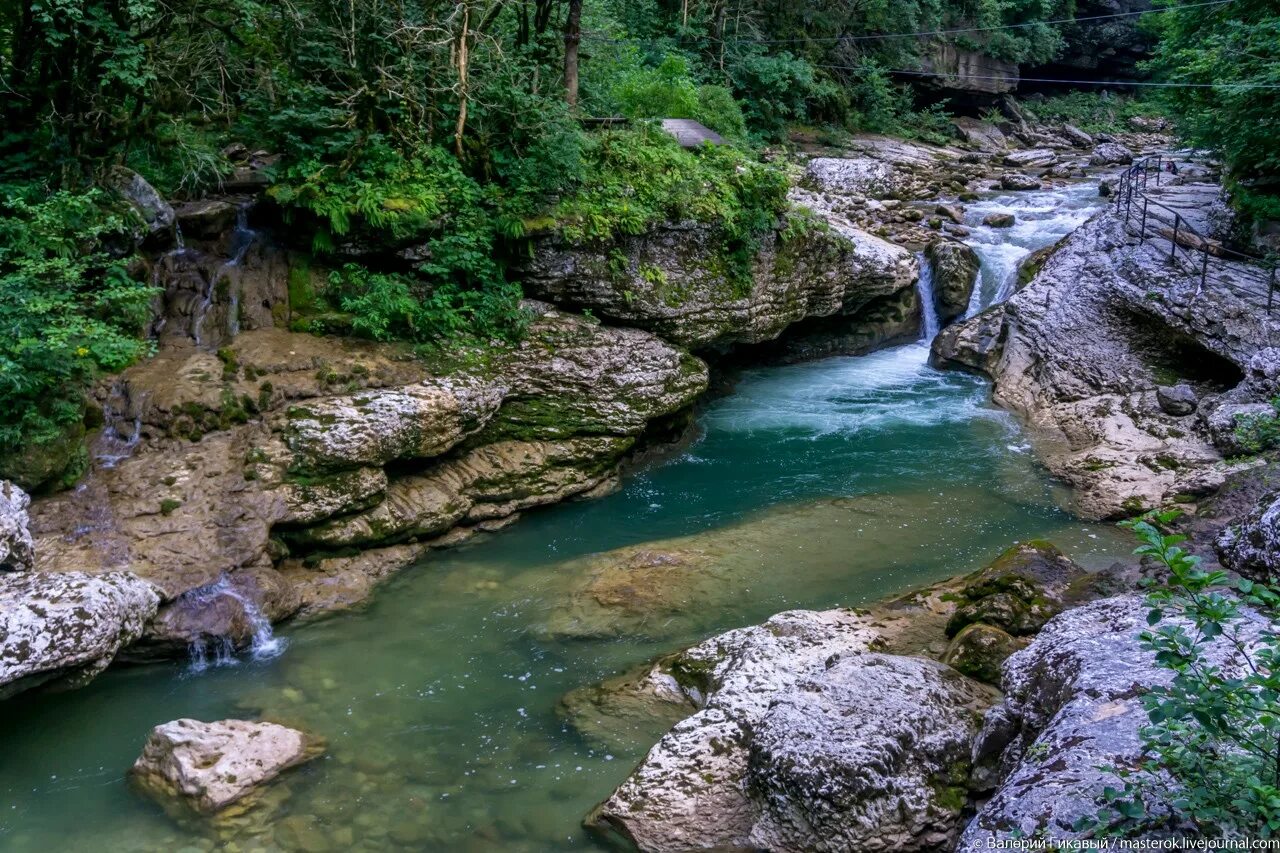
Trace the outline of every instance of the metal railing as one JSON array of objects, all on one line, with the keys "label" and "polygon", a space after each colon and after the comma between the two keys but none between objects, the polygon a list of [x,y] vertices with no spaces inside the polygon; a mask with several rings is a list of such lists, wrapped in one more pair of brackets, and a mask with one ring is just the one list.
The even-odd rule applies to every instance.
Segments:
[{"label": "metal railing", "polygon": [[[1201,234],[1174,209],[1152,200],[1145,192],[1153,174],[1156,186],[1160,186],[1165,162],[1163,155],[1153,155],[1134,162],[1122,175],[1115,191],[1115,214],[1120,217],[1128,234],[1136,221],[1139,242],[1145,242],[1149,235],[1155,238],[1165,237],[1170,240],[1169,259],[1170,264],[1181,262],[1184,268],[1189,266],[1192,274],[1199,273],[1201,290],[1206,286],[1211,255],[1222,260],[1236,259],[1245,263],[1259,265],[1266,270],[1267,312],[1271,312],[1275,301],[1277,286],[1276,262],[1233,250]],[[1172,229],[1151,214],[1153,209],[1173,214]],[[1234,286],[1234,281],[1228,278],[1227,283]],[[1149,231],[1149,223],[1155,228]]]}]

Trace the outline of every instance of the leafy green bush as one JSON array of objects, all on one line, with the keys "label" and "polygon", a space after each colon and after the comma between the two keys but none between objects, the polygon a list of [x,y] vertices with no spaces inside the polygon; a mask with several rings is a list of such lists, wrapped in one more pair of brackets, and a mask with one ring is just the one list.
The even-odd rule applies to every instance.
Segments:
[{"label": "leafy green bush", "polygon": [[[1140,767],[1115,770],[1126,780],[1122,788],[1106,788],[1101,809],[1076,827],[1103,836],[1131,837],[1188,824],[1207,837],[1270,838],[1280,834],[1280,637],[1271,630],[1255,631],[1246,639],[1248,619],[1242,608],[1247,604],[1270,616],[1275,613],[1280,597],[1265,586],[1245,580],[1231,581],[1224,571],[1204,571],[1200,559],[1179,547],[1185,536],[1163,532],[1179,516],[1176,510],[1151,514],[1120,525],[1133,531],[1143,544],[1134,553],[1156,561],[1168,571],[1168,579],[1147,594],[1149,630],[1140,635],[1143,646],[1154,654],[1157,665],[1171,673],[1170,684],[1153,686],[1142,702],[1151,723],[1140,731],[1146,757]],[[1235,656],[1234,664],[1227,669],[1209,657],[1210,644]],[[1152,807],[1157,802],[1172,806],[1172,814]]]},{"label": "leafy green bush", "polygon": [[516,340],[523,332],[525,319],[519,308],[521,293],[518,285],[506,284],[484,289],[466,289],[450,281],[432,285],[419,277],[395,273],[376,273],[355,265],[347,265],[331,274],[327,295],[341,310],[352,314],[352,331],[362,336],[381,341],[402,340],[423,344],[439,344],[445,341],[466,338]]},{"label": "leafy green bush", "polygon": [[1250,453],[1261,453],[1280,446],[1280,398],[1275,398],[1270,402],[1274,412],[1236,416],[1234,435],[1238,443]]},{"label": "leafy green bush", "polygon": [[779,166],[762,163],[731,146],[708,146],[696,152],[685,151],[672,137],[655,128],[643,127],[638,129],[589,135],[584,146],[585,177],[580,191],[556,204],[550,213],[573,242],[602,241],[626,234],[640,234],[661,220],[691,220],[719,225],[728,240],[747,241],[769,228],[786,207],[787,175]]},{"label": "leafy green bush", "polygon": [[619,80],[612,92],[613,97],[623,115],[638,119],[677,118],[694,119],[729,138],[742,139],[746,132],[742,110],[725,87],[710,85],[698,86],[691,76],[688,62],[680,55],[668,55],[656,68],[636,67]]},{"label": "leafy green bush", "polygon": [[0,186],[0,402],[0,458],[59,444],[84,418],[84,388],[103,372],[119,371],[149,350],[140,334],[155,289],[132,278],[123,250],[132,250],[128,214],[111,208],[110,198],[100,191],[47,193],[41,186]]}]

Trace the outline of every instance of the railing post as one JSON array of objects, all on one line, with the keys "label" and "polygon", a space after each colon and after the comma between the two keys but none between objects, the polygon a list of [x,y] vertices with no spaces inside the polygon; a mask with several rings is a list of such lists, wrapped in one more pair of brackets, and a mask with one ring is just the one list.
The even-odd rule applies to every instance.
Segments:
[{"label": "railing post", "polygon": [[1144,195],[1140,232],[1140,243],[1145,241],[1145,228],[1147,219],[1148,205],[1149,201],[1147,197]]},{"label": "railing post", "polygon": [[1180,214],[1175,213],[1175,219],[1171,247],[1170,262],[1174,261],[1176,257],[1177,240],[1178,236],[1180,220]]},{"label": "railing post", "polygon": [[1271,313],[1274,297],[1276,282],[1276,266],[1273,264],[1270,272],[1268,288],[1268,297],[1267,310],[1269,314]]},{"label": "railing post", "polygon": [[1162,155],[1157,155],[1157,186],[1159,187],[1161,182],[1162,162]]},{"label": "railing post", "polygon": [[1208,242],[1202,239],[1203,253],[1203,258],[1201,276],[1201,287],[1202,291],[1205,286],[1207,278],[1207,270],[1209,259]]}]

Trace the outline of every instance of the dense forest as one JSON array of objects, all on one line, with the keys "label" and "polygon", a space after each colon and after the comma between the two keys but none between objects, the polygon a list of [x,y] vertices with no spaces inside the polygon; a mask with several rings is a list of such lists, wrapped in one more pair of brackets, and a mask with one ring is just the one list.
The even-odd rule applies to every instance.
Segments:
[{"label": "dense forest", "polygon": [[[840,132],[869,130],[937,139],[947,136],[947,105],[925,78],[892,73],[923,69],[941,42],[1032,68],[1062,53],[1072,0],[868,0],[861,2],[738,0],[466,0],[442,3],[399,0],[212,0],[3,0],[0,11],[0,281],[0,458],[22,448],[79,440],[86,384],[145,355],[150,345],[142,333],[154,293],[138,257],[145,234],[111,188],[133,169],[170,199],[216,192],[246,157],[257,157],[271,183],[266,195],[291,234],[338,269],[323,297],[348,333],[427,344],[458,334],[490,339],[520,334],[519,284],[509,279],[504,263],[526,234],[558,227],[570,240],[600,240],[672,217],[719,223],[728,263],[745,263],[756,237],[786,209],[786,168],[767,155],[797,124]],[[1275,217],[1280,173],[1280,110],[1273,90],[1225,84],[1280,84],[1280,13],[1269,0],[1237,0],[1149,16],[1157,47],[1146,71],[1157,81],[1215,85],[1159,90],[1189,141],[1221,151],[1251,216]],[[692,154],[642,120],[659,117],[697,118],[732,144]],[[366,262],[379,248],[422,246],[414,263],[395,268]],[[583,118],[626,117],[629,124],[603,128]]]}]

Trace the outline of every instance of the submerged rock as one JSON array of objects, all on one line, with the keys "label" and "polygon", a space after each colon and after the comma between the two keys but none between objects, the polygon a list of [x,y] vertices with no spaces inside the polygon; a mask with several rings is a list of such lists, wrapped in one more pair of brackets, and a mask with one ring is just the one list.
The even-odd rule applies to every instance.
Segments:
[{"label": "submerged rock", "polygon": [[846,611],[780,613],[762,625],[728,632],[683,653],[669,665],[684,677],[676,683],[701,710],[674,726],[631,775],[587,820],[596,830],[619,833],[645,851],[748,847],[776,850],[937,850],[953,836],[964,801],[969,746],[977,725],[976,712],[990,701],[986,691],[937,661],[873,653],[880,636],[871,619]]},{"label": "submerged rock", "polygon": [[34,546],[28,527],[29,522],[27,510],[30,504],[30,497],[20,488],[11,482],[0,480],[0,571],[24,571],[32,568],[34,560]]},{"label": "submerged rock", "polygon": [[214,815],[241,801],[285,770],[316,758],[325,751],[323,743],[303,732],[273,723],[230,719],[208,723],[190,719],[180,719],[155,727],[131,771],[131,778],[141,789],[168,807],[178,802],[199,814]]},{"label": "submerged rock", "polygon": [[138,638],[159,604],[160,596],[154,586],[125,571],[92,575],[79,572],[19,572],[0,574],[0,699],[43,684],[63,688],[82,686],[108,666],[119,651]]}]

